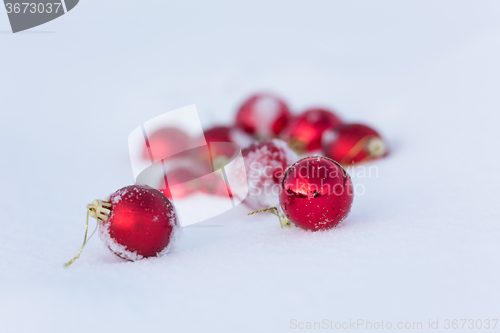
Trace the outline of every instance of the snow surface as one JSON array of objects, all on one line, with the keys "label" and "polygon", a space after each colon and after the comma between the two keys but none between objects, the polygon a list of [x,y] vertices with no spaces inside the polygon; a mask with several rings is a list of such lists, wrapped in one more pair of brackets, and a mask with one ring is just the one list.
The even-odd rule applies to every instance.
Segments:
[{"label": "snow surface", "polygon": [[[445,319],[483,319],[500,317],[500,237],[498,128],[500,121],[500,6],[498,1],[287,1],[178,1],[84,0],[67,15],[25,33],[11,35],[6,13],[0,10],[0,164],[2,191],[0,205],[0,332],[292,332],[290,321],[312,322],[327,319],[336,322],[364,319],[374,322],[438,321],[442,332]],[[62,264],[75,256],[84,238],[85,205],[133,182],[126,137],[140,124],[164,112],[196,103],[204,126],[227,122],[245,97],[264,88],[285,97],[296,112],[309,106],[323,105],[335,108],[343,119],[371,124],[390,142],[390,156],[372,164],[371,178],[367,169],[350,169],[356,189],[364,194],[356,196],[350,216],[338,228],[325,232],[305,232],[297,228],[283,230],[272,214],[248,216],[243,205],[203,223],[184,228],[182,237],[166,256],[131,263],[114,256],[98,238],[93,238],[77,261],[67,270]]]}]

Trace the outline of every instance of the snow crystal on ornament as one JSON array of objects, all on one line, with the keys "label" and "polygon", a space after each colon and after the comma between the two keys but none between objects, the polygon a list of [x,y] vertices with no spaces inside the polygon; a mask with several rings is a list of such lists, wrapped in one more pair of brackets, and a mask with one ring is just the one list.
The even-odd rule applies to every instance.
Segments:
[{"label": "snow crystal on ornament", "polygon": [[299,158],[296,153],[292,151],[284,141],[276,139],[264,141],[254,143],[242,151],[246,169],[249,188],[249,193],[244,202],[250,208],[256,210],[278,205],[278,198],[280,191],[280,180],[286,168],[291,164],[297,161]]},{"label": "snow crystal on ornament", "polygon": [[237,128],[234,128],[230,133],[230,137],[232,141],[240,147],[243,148],[247,147],[252,143],[254,142],[254,139],[249,135],[241,130]]},{"label": "snow crystal on ornament", "polygon": [[110,250],[120,257],[127,260],[134,261],[140,260],[144,258],[141,254],[140,256],[136,251],[130,251],[124,246],[116,242],[110,235],[109,228],[109,224],[101,224],[99,228],[99,238],[107,245]]}]

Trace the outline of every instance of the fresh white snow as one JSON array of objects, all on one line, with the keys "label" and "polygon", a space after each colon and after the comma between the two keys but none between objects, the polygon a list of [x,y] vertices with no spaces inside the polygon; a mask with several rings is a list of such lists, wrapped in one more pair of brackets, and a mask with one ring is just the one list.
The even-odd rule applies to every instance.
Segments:
[{"label": "fresh white snow", "polygon": [[[266,332],[311,331],[292,328],[296,322],[367,320],[373,322],[422,322],[425,333],[430,321],[439,320],[439,331],[444,331],[445,319],[498,319],[500,315],[500,209],[500,163],[498,137],[500,120],[500,6],[497,1],[318,1],[297,3],[286,1],[178,1],[84,0],[65,16],[25,33],[11,35],[6,13],[0,9],[0,170],[2,174],[0,201],[0,332]],[[385,159],[349,170],[357,192],[350,215],[338,228],[325,232],[305,232],[298,228],[281,229],[277,218],[270,214],[245,215],[250,211],[242,205],[200,224],[186,227],[166,256],[131,263],[116,257],[96,236],[88,243],[80,257],[68,270],[62,265],[76,255],[83,240],[87,204],[133,182],[127,144],[128,134],[140,124],[167,111],[196,103],[203,126],[230,122],[238,105],[251,93],[268,89],[285,98],[295,112],[320,104],[338,110],[343,120],[370,123],[388,140],[390,155]]]}]

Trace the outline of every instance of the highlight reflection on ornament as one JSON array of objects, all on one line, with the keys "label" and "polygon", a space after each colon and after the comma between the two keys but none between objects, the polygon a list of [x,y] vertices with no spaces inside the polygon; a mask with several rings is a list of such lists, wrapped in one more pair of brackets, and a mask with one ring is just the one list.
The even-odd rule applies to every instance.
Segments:
[{"label": "highlight reflection on ornament", "polygon": [[341,124],[341,120],[330,110],[316,108],[307,110],[301,114],[292,119],[288,125],[284,130],[282,134],[283,139],[296,151],[299,153],[309,152],[317,150],[321,148],[321,142],[323,133],[328,130],[337,128]]},{"label": "highlight reflection on ornament", "polygon": [[236,126],[246,132],[254,136],[259,139],[268,139],[278,136],[288,123],[291,117],[291,113],[287,105],[282,99],[270,94],[257,94],[252,96],[247,100],[243,104],[238,111],[236,117]]},{"label": "highlight reflection on ornament", "polygon": [[350,211],[353,200],[353,188],[351,178],[343,168],[336,161],[321,156],[305,157],[293,164],[286,170],[281,183],[282,190],[280,194],[280,206],[287,218],[296,225],[306,230],[322,230],[334,227],[347,217]]}]

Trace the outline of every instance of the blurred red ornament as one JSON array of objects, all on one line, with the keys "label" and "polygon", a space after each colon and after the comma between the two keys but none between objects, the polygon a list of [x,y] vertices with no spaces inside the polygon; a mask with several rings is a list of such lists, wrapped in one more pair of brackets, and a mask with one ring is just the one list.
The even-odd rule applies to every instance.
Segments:
[{"label": "blurred red ornament", "polygon": [[217,126],[213,127],[208,130],[204,131],[205,138],[207,142],[233,142],[230,135],[232,128],[228,126]]},{"label": "blurred red ornament", "polygon": [[278,202],[278,196],[280,189],[280,182],[286,168],[291,164],[298,160],[298,156],[288,146],[284,141],[275,139],[265,141],[255,142],[251,145],[242,151],[247,175],[248,187],[249,192],[247,198],[243,201],[245,205],[253,209],[261,209],[271,206],[275,206]]},{"label": "blurred red ornament", "polygon": [[262,139],[276,137],[283,129],[287,124],[291,116],[290,110],[284,101],[275,96],[268,94],[256,94],[244,102],[237,113],[236,118],[236,126],[240,128],[244,131],[257,137]]},{"label": "blurred red ornament", "polygon": [[209,145],[209,149],[212,156],[224,156],[227,158],[231,158],[237,151],[237,147],[230,145],[210,145],[211,142],[221,142],[232,143],[234,142],[231,135],[233,129],[227,126],[216,126],[204,132],[205,139]]},{"label": "blurred red ornament", "polygon": [[304,158],[288,167],[281,182],[280,205],[286,217],[294,224],[304,229],[311,230],[324,230],[334,227],[347,217],[353,201],[353,189],[351,179],[345,170],[337,162],[325,157],[315,156]]},{"label": "blurred red ornament", "polygon": [[180,199],[194,193],[196,189],[185,184],[185,183],[190,181],[200,176],[200,175],[195,174],[191,168],[183,167],[178,167],[168,172],[168,176],[162,180],[160,185],[159,191],[163,193],[167,198],[171,199]]},{"label": "blurred red ornament", "polygon": [[148,137],[143,153],[143,158],[148,160],[150,159],[157,161],[184,151],[190,148],[191,139],[189,135],[180,129],[173,127],[166,127],[168,128],[163,128],[156,131]]},{"label": "blurred red ornament", "polygon": [[323,109],[316,108],[314,109],[309,109],[291,120],[289,124],[283,132],[282,136],[294,150],[300,153],[313,151],[321,148],[321,141],[323,133],[328,130],[337,128],[341,124],[341,120],[331,111]]},{"label": "blurred red ornament", "polygon": [[377,131],[365,125],[359,124],[350,124],[340,126],[334,131],[329,132],[324,135],[323,142],[323,148],[326,156],[335,160],[344,165],[353,164],[375,159],[385,156],[388,152],[387,147],[385,143]]}]

